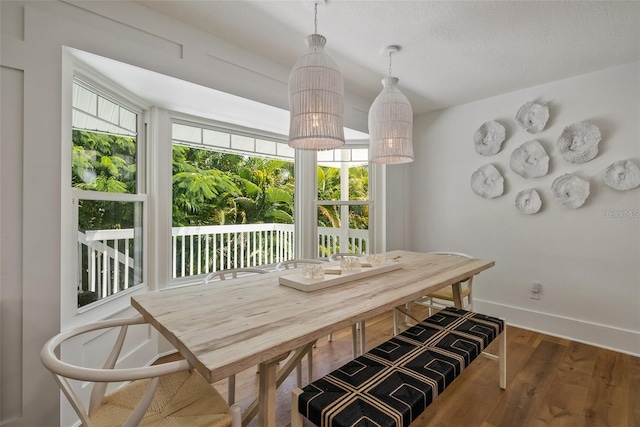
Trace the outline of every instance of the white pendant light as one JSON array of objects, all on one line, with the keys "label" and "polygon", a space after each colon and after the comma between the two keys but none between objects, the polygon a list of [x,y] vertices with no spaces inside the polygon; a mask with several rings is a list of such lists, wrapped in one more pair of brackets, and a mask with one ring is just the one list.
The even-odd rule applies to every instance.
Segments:
[{"label": "white pendant light", "polygon": [[315,18],[315,33],[306,37],[307,52],[297,60],[289,76],[289,93],[290,113],[289,146],[297,149],[308,150],[324,150],[333,149],[344,145],[343,112],[344,85],[342,76],[336,64],[324,51],[325,37],[317,33],[317,10],[318,0],[315,4],[314,10]]},{"label": "white pendant light", "polygon": [[389,46],[384,49],[384,53],[389,55],[389,77],[382,79],[383,90],[376,98],[370,108],[368,118],[370,141],[369,158],[370,162],[384,164],[397,164],[410,162],[414,160],[412,141],[413,113],[411,105],[408,99],[397,87],[399,79],[391,76],[391,57],[400,50],[400,46]]}]

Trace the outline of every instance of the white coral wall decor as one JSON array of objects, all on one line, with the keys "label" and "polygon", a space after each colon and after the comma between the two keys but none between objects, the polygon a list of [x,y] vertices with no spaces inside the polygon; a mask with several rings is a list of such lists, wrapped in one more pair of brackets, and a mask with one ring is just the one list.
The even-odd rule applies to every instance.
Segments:
[{"label": "white coral wall decor", "polygon": [[565,208],[576,209],[583,205],[590,193],[590,183],[586,180],[571,174],[564,174],[554,180],[551,187],[554,197],[560,201]]},{"label": "white coral wall decor", "polygon": [[512,152],[510,160],[510,166],[513,171],[524,178],[533,178],[545,176],[547,174],[549,165],[549,158],[543,146],[537,140],[533,140],[524,143]]},{"label": "white coral wall decor", "polygon": [[504,180],[499,171],[491,164],[487,164],[482,166],[472,174],[471,181],[471,187],[474,193],[484,198],[493,198],[501,196],[504,190]]},{"label": "white coral wall decor", "polygon": [[541,132],[545,127],[549,117],[549,110],[547,105],[533,102],[528,102],[519,108],[516,114],[516,120],[518,124],[528,132],[534,134]]},{"label": "white coral wall decor", "polygon": [[505,139],[505,128],[498,121],[488,121],[481,125],[476,131],[474,135],[474,144],[476,152],[484,156],[490,156],[494,155],[500,151],[502,143]]},{"label": "white coral wall decor", "polygon": [[580,122],[566,126],[557,141],[557,147],[558,151],[567,162],[574,163],[584,163],[589,161],[596,157],[598,153],[598,145],[601,139],[601,134],[599,128],[591,123],[584,122]]},{"label": "white coral wall decor", "polygon": [[622,191],[633,189],[640,186],[640,168],[633,160],[621,160],[613,163],[605,169],[604,178],[605,184],[614,189]]},{"label": "white coral wall decor", "polygon": [[542,205],[541,199],[538,193],[535,189],[531,188],[519,192],[516,196],[515,203],[516,208],[522,213],[528,215],[538,213]]}]

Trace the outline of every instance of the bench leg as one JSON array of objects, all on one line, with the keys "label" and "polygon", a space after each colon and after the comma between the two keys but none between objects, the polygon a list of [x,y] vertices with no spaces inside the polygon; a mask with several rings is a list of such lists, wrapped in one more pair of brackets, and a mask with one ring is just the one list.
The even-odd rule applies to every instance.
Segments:
[{"label": "bench leg", "polygon": [[398,313],[396,309],[394,307],[393,312],[393,335],[396,336],[397,336],[399,332],[398,319]]},{"label": "bench leg", "polygon": [[355,324],[353,325],[352,326],[352,352],[353,358],[356,358],[358,355],[357,332],[356,328],[356,324]]},{"label": "bench leg", "polygon": [[506,322],[505,322],[503,331],[499,336],[499,346],[498,353],[499,359],[500,381],[500,389],[506,389],[507,371],[507,365],[506,359],[507,355],[506,346],[507,339],[506,341],[507,327]]},{"label": "bench leg", "polygon": [[298,398],[302,391],[299,387],[293,390],[291,400],[291,427],[303,427],[303,419],[304,417],[300,414],[298,406]]},{"label": "bench leg", "polygon": [[235,398],[236,378],[235,374],[233,374],[228,377],[228,397],[227,401],[230,406],[234,404],[235,402]]},{"label": "bench leg", "polygon": [[307,384],[309,384],[313,381],[312,377],[313,365],[313,361],[312,350],[311,348],[307,354],[307,360],[308,366],[307,364],[308,371],[307,376],[308,374],[308,379]]},{"label": "bench leg", "polygon": [[232,426],[241,426],[242,422],[242,414],[240,406],[238,404],[234,404],[230,406],[230,414],[232,418]]}]

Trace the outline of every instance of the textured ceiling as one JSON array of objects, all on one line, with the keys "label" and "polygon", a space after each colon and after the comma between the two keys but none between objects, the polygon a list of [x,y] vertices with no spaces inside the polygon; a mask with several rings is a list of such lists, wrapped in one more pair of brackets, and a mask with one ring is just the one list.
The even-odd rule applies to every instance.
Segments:
[{"label": "textured ceiling", "polygon": [[[346,90],[372,101],[381,89],[380,79],[388,73],[388,58],[381,53],[384,47],[392,44],[401,45],[402,51],[393,58],[393,74],[400,79],[400,88],[409,98],[416,114],[465,103],[634,61],[640,60],[640,1],[606,1],[373,1],[330,0],[318,7],[318,32],[327,38],[327,50],[343,72]],[[137,1],[144,5],[290,68],[304,51],[304,37],[313,32],[313,0],[281,1],[184,1]]]}]

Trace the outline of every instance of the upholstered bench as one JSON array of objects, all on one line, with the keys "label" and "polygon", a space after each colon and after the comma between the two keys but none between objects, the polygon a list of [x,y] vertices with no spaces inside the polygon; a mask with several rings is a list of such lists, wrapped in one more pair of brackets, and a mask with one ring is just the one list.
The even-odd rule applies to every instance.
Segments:
[{"label": "upholstered bench", "polygon": [[301,389],[294,390],[292,398],[292,427],[302,427],[304,416],[319,427],[356,427],[375,426],[392,427],[409,426],[464,370],[494,339],[499,338],[498,356],[486,354],[490,358],[500,360],[500,388],[506,388],[506,334],[504,320],[455,308],[446,308],[332,372]]}]

